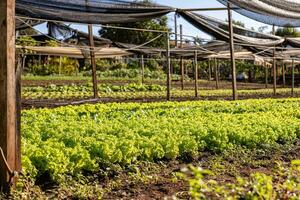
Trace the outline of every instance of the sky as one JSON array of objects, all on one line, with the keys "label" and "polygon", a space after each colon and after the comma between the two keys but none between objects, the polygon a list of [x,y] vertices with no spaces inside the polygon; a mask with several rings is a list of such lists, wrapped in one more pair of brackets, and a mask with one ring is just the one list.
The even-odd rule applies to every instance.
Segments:
[{"label": "sky", "polygon": [[[225,7],[216,0],[152,0],[156,3],[163,5],[171,6],[177,8],[214,8]],[[178,17],[178,27],[181,23],[183,26],[183,34],[186,35],[197,36],[203,38],[210,39],[211,37],[197,29],[183,19]],[[259,27],[266,26],[265,24],[258,22],[243,16],[233,11],[233,18],[234,20],[243,22],[247,28],[254,28],[257,30]],[[228,18],[227,15],[227,11],[208,11],[206,12],[199,12],[201,13],[224,21]],[[174,13],[168,14],[169,20],[169,24],[170,28],[174,29]],[[82,31],[87,32],[87,26],[79,25],[75,25],[71,26]],[[38,30],[45,32],[46,30],[45,25],[38,26]],[[99,29],[95,27],[94,29],[94,33],[97,34]],[[271,26],[268,26],[268,29],[265,31],[271,31]]]}]

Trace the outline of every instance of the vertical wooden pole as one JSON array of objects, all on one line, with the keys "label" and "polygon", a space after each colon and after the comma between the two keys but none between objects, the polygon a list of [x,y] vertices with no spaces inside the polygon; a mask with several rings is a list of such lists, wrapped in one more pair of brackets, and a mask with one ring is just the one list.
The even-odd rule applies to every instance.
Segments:
[{"label": "vertical wooden pole", "polygon": [[22,58],[22,69],[25,69],[26,61],[27,56],[25,55],[23,55]]},{"label": "vertical wooden pole", "polygon": [[215,57],[215,74],[216,88],[218,91],[219,87],[219,78],[218,65],[218,61]]},{"label": "vertical wooden pole", "polygon": [[145,75],[144,70],[144,55],[141,55],[141,63],[142,77],[142,84],[144,84],[144,73]]},{"label": "vertical wooden pole", "polygon": [[268,81],[269,83],[268,78],[268,68],[266,64],[266,62],[264,62],[265,64],[264,63],[265,71],[265,88],[268,88]]},{"label": "vertical wooden pole", "polygon": [[4,159],[0,154],[0,186],[2,192],[9,192],[10,188],[10,180],[11,182],[9,171],[5,163],[6,160],[10,169],[14,171],[17,169],[17,164],[18,158],[20,153],[17,147],[17,138],[19,135],[17,132],[17,115],[18,117],[16,106],[16,85],[15,52],[15,0],[1,0],[0,3],[0,65],[0,121],[1,119],[0,128],[0,146],[4,155]]},{"label": "vertical wooden pole", "polygon": [[170,35],[168,31],[166,34],[167,39],[166,56],[166,62],[167,78],[167,100],[170,101],[171,99],[171,91],[170,93],[171,87],[171,70],[170,53]]},{"label": "vertical wooden pole", "polygon": [[16,54],[16,120],[16,131],[17,129],[16,136],[16,171],[18,171],[18,172],[22,171],[21,158],[21,99],[22,101],[21,94],[21,89],[22,83],[21,85],[22,66],[22,60],[20,55],[18,54]]},{"label": "vertical wooden pole", "polygon": [[285,64],[283,60],[282,63],[282,70],[283,84],[284,89],[286,86],[286,73]]},{"label": "vertical wooden pole", "polygon": [[194,64],[194,74],[195,78],[194,76],[195,80],[195,96],[197,99],[198,95],[198,88],[199,90],[198,85],[198,58],[197,51],[195,51]]},{"label": "vertical wooden pole", "polygon": [[40,63],[38,63],[40,68],[41,64],[42,66],[41,59],[41,54],[40,53],[39,58],[38,62]]},{"label": "vertical wooden pole", "polygon": [[[276,57],[276,48],[274,45],[273,54],[273,95],[275,96],[277,92],[277,73],[276,60],[275,55]],[[274,24],[272,29],[273,29],[272,33],[273,31],[273,35],[275,35],[275,27]]]},{"label": "vertical wooden pole", "polygon": [[211,62],[209,58],[208,61],[208,80],[210,83],[211,79],[211,75],[212,77],[211,73],[212,69],[211,71]]},{"label": "vertical wooden pole", "polygon": [[177,14],[175,11],[174,18],[174,23],[175,37],[175,47],[178,47],[178,36],[177,21]]},{"label": "vertical wooden pole", "polygon": [[228,2],[227,6],[228,12],[229,31],[230,41],[230,50],[231,66],[232,80],[232,84],[233,100],[237,100],[238,99],[237,92],[236,72],[235,53],[234,47],[233,28],[232,13],[231,8],[231,3]]},{"label": "vertical wooden pole", "polygon": [[[180,57],[180,61],[181,73],[181,89],[184,90],[184,75],[185,77],[184,68],[184,64],[183,57]],[[183,48],[183,27],[184,26],[180,25],[180,48]]]},{"label": "vertical wooden pole", "polygon": [[61,75],[62,63],[62,56],[60,56],[59,59],[59,77]]},{"label": "vertical wooden pole", "polygon": [[295,81],[295,69],[294,58],[292,61],[292,90],[291,93],[293,97],[294,95]]},{"label": "vertical wooden pole", "polygon": [[[59,56],[59,77],[61,75],[62,67],[62,56]],[[60,44],[60,47],[62,47],[62,44]]]},{"label": "vertical wooden pole", "polygon": [[97,83],[98,85],[97,78],[96,65],[95,54],[94,49],[95,51],[94,44],[93,27],[92,25],[88,25],[89,38],[90,48],[90,54],[91,60],[92,72],[93,82],[93,86],[94,98],[98,98],[98,92]]}]

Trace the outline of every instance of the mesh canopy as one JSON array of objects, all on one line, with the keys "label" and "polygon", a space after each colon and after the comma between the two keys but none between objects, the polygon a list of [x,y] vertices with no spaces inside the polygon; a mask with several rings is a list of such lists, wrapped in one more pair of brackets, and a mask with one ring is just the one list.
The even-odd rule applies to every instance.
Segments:
[{"label": "mesh canopy", "polygon": [[140,3],[121,0],[38,0],[17,0],[16,5],[16,12],[18,16],[23,16],[33,18],[52,20],[92,24],[101,24],[124,23],[141,21],[162,16],[174,10],[173,8],[150,3]]},{"label": "mesh canopy", "polygon": [[[62,40],[66,42],[71,41],[77,45],[88,46],[89,46],[89,35],[86,33],[70,27],[62,23],[58,23],[48,22],[47,24],[49,36],[58,39]],[[108,46],[112,44],[112,43],[113,42],[108,39],[103,38],[95,36],[94,35],[94,40],[95,46]]]},{"label": "mesh canopy", "polygon": [[288,45],[292,47],[299,48],[300,48],[300,38],[286,38],[286,45]]},{"label": "mesh canopy", "polygon": [[250,18],[267,24],[279,26],[284,27],[284,26],[295,27],[300,27],[300,0],[218,0],[221,4],[227,5],[227,2],[231,2],[234,7],[242,8],[235,11],[241,14]]},{"label": "mesh canopy", "polygon": [[[201,30],[209,34],[219,40],[223,40],[227,41],[229,40],[228,23],[214,18],[203,15],[197,14],[193,12],[183,11],[177,11],[182,17],[195,26]],[[265,46],[272,46],[280,44],[284,42],[283,38],[267,34],[260,33],[255,31],[251,30],[235,25],[234,26],[234,38],[235,42],[240,43],[247,45],[248,44],[255,45],[259,44]]]}]

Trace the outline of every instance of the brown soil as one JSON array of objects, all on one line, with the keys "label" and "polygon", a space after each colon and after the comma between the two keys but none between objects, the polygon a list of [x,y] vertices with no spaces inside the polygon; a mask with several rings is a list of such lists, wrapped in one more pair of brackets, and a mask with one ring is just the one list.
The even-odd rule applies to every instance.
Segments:
[{"label": "brown soil", "polygon": [[[158,179],[146,183],[136,182],[130,182],[130,178],[126,175],[121,180],[119,186],[108,192],[104,195],[103,199],[117,199],[130,200],[171,199],[175,196],[180,199],[189,199],[189,192],[188,194],[189,187],[187,182],[181,180],[175,181],[173,174],[190,165],[197,166],[201,166],[202,168],[212,170],[216,175],[208,177],[222,183],[234,183],[236,176],[239,176],[247,178],[252,174],[257,172],[264,173],[271,176],[274,172],[273,170],[276,165],[276,162],[281,162],[286,165],[287,165],[293,160],[300,158],[300,142],[296,142],[294,147],[288,150],[275,150],[267,152],[267,156],[263,156],[259,153],[254,151],[249,155],[236,153],[231,156],[223,156],[204,153],[197,159],[191,162],[175,161],[166,163],[160,165],[159,172],[152,174],[153,177],[157,177]],[[222,165],[222,169],[215,167],[216,163]]]},{"label": "brown soil", "polygon": [[[23,80],[22,82],[22,86],[24,87],[35,86],[48,86],[52,84],[57,85],[68,85],[77,84],[75,85],[85,84],[89,82],[90,81],[80,80],[27,80]],[[98,83],[101,84],[110,84],[119,86],[121,85],[125,85],[131,83],[137,83],[140,81],[132,80],[111,80],[107,79],[105,80],[99,80]],[[250,83],[238,82],[238,88],[241,89],[263,89],[265,88],[265,84],[255,83]],[[199,88],[214,89],[216,88],[216,83],[213,81],[209,81],[205,82],[200,82],[199,84]],[[220,81],[219,84],[219,89],[231,89],[231,82],[227,81]],[[156,84],[164,86],[167,84],[163,81],[157,80],[158,81],[153,80],[151,81],[145,81],[145,84]],[[186,89],[193,88],[194,88],[194,82],[192,81],[186,81],[184,84]],[[178,81],[173,81],[172,83],[172,87],[179,88],[181,88],[181,83]],[[268,85],[268,88],[272,88],[272,85]],[[278,85],[279,88],[283,86]]]}]

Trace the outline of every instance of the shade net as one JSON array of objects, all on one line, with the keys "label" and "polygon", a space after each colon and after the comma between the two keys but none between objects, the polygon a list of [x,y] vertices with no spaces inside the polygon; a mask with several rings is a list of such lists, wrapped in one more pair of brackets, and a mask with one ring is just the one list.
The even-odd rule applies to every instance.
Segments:
[{"label": "shade net", "polygon": [[[192,24],[199,29],[203,31],[217,39],[227,41],[229,40],[229,33],[228,22],[223,21],[207,16],[198,14],[193,12],[183,11],[178,10],[178,13],[186,20]],[[234,41],[241,44],[248,45],[252,45],[271,46],[278,45],[284,42],[283,38],[267,34],[260,33],[255,31],[238,26],[234,24]]]},{"label": "shade net", "polygon": [[44,0],[40,1],[34,0],[17,0],[16,5],[16,12],[18,16],[28,17],[38,19],[56,20],[59,21],[92,24],[106,24],[136,22],[163,16],[164,15],[174,10],[173,8],[151,3],[140,3],[121,0]]},{"label": "shade net", "polygon": [[[48,22],[47,25],[48,29],[48,33],[50,37],[58,39],[67,42],[71,42],[74,44],[84,46],[89,46],[89,35],[86,33],[73,28],[63,23]],[[113,43],[109,40],[101,37],[98,37],[94,35],[94,42],[95,46],[107,46]]]},{"label": "shade net", "polygon": [[232,3],[232,7],[237,7],[240,9],[235,9],[235,11],[245,16],[263,23],[284,27],[284,26],[295,27],[300,27],[300,0],[217,0],[226,6],[228,2]]}]

